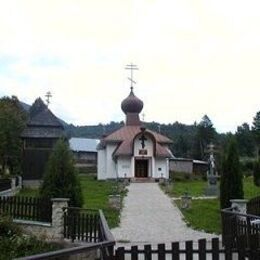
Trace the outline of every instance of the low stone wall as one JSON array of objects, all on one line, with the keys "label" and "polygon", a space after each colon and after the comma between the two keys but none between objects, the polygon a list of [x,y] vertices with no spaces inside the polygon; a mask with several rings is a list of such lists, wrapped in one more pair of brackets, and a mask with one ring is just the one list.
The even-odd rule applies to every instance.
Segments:
[{"label": "low stone wall", "polygon": [[0,196],[12,196],[13,195],[12,190],[13,189],[7,189],[9,190],[5,190],[0,192]]},{"label": "low stone wall", "polygon": [[63,208],[67,207],[69,199],[65,198],[53,198],[52,201],[52,222],[50,223],[39,222],[35,221],[21,220],[14,219],[14,222],[21,226],[22,229],[27,233],[29,233],[41,239],[54,240],[62,240],[64,237],[64,215]]},{"label": "low stone wall", "polygon": [[24,231],[25,233],[34,235],[35,236],[38,238],[42,239],[53,240],[54,238],[54,234],[55,232],[53,227],[51,223],[46,223],[34,221],[21,220],[15,219],[13,221],[19,225]]},{"label": "low stone wall", "polygon": [[[59,244],[60,244],[62,248],[71,248],[80,246],[83,244],[76,243],[71,243],[71,241],[67,240],[66,240],[62,237],[64,236],[56,238],[58,237],[56,235],[57,233],[54,226],[50,223],[46,223],[33,221],[20,220],[14,219],[13,221],[19,225],[26,234],[35,235],[38,239],[48,241],[55,241]],[[93,250],[83,253],[81,253],[69,256],[66,257],[67,260],[83,260],[81,259],[90,260],[96,259],[99,254],[99,250],[97,249],[93,249]],[[87,244],[85,243],[84,243],[85,246]]]}]

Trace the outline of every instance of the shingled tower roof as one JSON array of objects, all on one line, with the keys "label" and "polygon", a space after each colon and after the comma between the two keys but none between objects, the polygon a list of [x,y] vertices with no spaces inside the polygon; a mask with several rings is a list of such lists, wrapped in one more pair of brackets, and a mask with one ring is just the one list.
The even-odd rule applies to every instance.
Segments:
[{"label": "shingled tower roof", "polygon": [[29,119],[27,123],[27,125],[21,136],[24,138],[58,138],[64,135],[64,128],[62,124],[58,118],[52,113],[44,103],[41,98],[37,98],[39,99],[36,99],[29,112]]}]

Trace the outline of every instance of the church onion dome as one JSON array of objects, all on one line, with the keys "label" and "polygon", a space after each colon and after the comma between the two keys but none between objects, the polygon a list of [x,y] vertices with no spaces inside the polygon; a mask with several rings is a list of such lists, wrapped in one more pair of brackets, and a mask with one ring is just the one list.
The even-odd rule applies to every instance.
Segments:
[{"label": "church onion dome", "polygon": [[128,97],[123,100],[121,104],[121,108],[125,114],[131,113],[135,113],[139,114],[142,111],[143,107],[143,101],[136,97],[133,92],[133,89],[131,89],[131,91]]}]

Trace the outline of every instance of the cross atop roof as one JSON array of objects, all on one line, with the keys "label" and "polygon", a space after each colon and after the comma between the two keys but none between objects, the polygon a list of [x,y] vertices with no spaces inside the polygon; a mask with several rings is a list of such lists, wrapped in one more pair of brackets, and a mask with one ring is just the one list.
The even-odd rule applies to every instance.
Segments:
[{"label": "cross atop roof", "polygon": [[130,79],[128,76],[128,80],[129,79],[131,83],[131,87],[130,87],[131,89],[131,93],[133,90],[133,84],[137,84],[136,83],[133,79],[133,71],[135,70],[139,70],[137,66],[138,65],[135,65],[131,63],[132,64],[126,65],[125,69],[127,70],[131,70],[131,75]]},{"label": "cross atop roof", "polygon": [[48,107],[50,103],[50,97],[51,99],[52,95],[50,91],[48,91],[45,96],[46,98],[46,102]]},{"label": "cross atop roof", "polygon": [[146,117],[145,113],[142,113],[142,120],[145,121],[145,115]]}]

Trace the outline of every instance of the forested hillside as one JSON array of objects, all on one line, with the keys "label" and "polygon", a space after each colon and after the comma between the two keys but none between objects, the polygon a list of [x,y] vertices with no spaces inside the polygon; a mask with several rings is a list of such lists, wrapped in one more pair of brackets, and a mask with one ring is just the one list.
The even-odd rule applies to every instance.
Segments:
[{"label": "forested hillside", "polygon": [[[145,125],[147,128],[165,135],[171,139],[173,143],[170,147],[173,153],[177,157],[181,157],[199,159],[203,160],[208,158],[207,151],[207,145],[211,142],[215,144],[216,148],[220,154],[224,152],[227,141],[231,136],[235,136],[238,144],[239,152],[240,157],[244,157],[255,158],[259,157],[260,149],[260,111],[258,111],[253,118],[253,123],[252,127],[246,122],[236,128],[237,130],[235,134],[228,133],[220,134],[216,131],[213,124],[208,116],[204,115],[200,122],[192,125],[188,125],[177,122],[166,124],[161,124],[157,122],[146,122]],[[80,126],[75,126],[71,124],[68,124],[61,120],[64,125],[68,137],[76,137],[95,138],[100,139],[105,134],[106,136],[124,125],[124,121],[118,122],[113,121],[108,124],[104,124]],[[21,103],[22,107],[28,112],[30,106],[23,103]]]},{"label": "forested hillside", "polygon": [[[177,122],[169,124],[161,124],[157,122],[146,122],[145,125],[148,129],[158,132],[170,138],[174,142],[170,147],[175,156],[182,157],[202,159],[204,158],[204,150],[206,149],[206,145],[211,141],[218,142],[219,136],[216,132],[209,118],[207,116],[202,120],[203,124],[201,128],[201,124],[187,125]],[[123,122],[111,122],[108,124],[102,124],[91,126],[82,126],[66,125],[66,131],[68,136],[78,137],[93,138],[101,138],[103,134],[107,135],[123,126]]]},{"label": "forested hillside", "polygon": [[[217,150],[221,153],[225,148],[227,141],[231,136],[235,135],[238,143],[240,156],[245,157],[252,157],[256,156],[259,141],[255,138],[258,132],[259,118],[259,111],[254,118],[254,121],[252,129],[247,123],[243,123],[240,127],[239,125],[235,134],[228,133],[224,134],[217,133],[209,117],[205,115],[198,124],[188,125],[177,122],[166,124],[161,124],[157,122],[146,122],[145,125],[148,129],[158,132],[170,138],[174,142],[170,147],[173,153],[177,157],[182,157],[206,160],[208,156],[207,153],[207,145],[211,142],[215,144]],[[102,124],[90,126],[75,126],[71,124],[65,126],[68,137],[70,137],[101,138],[103,134],[107,135],[116,130],[125,124],[122,122],[113,122],[113,121],[108,124]]]},{"label": "forested hillside", "polygon": [[[176,156],[183,156],[187,157],[191,156],[191,149],[190,149],[193,145],[193,141],[196,134],[196,126],[192,125],[187,125],[176,122],[171,124],[161,124],[157,122],[148,122],[144,125],[149,129],[158,132],[168,137],[173,140],[173,144],[171,148]],[[117,123],[119,122],[109,122],[111,123],[102,125],[102,124],[91,126],[82,126],[66,125],[66,131],[69,136],[77,137],[96,138],[101,138],[105,134],[107,135],[123,126],[123,122]]]}]

